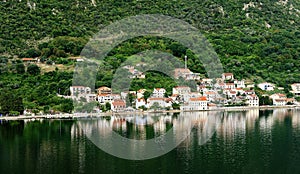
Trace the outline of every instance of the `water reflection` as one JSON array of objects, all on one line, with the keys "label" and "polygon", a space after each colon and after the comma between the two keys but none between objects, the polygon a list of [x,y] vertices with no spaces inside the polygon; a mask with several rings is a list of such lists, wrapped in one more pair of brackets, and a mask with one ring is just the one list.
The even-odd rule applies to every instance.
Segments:
[{"label": "water reflection", "polygon": [[[114,131],[122,136],[127,138],[139,140],[146,140],[160,136],[171,130],[174,137],[175,137],[180,133],[178,132],[186,131],[186,127],[192,124],[192,128],[196,130],[198,145],[202,145],[211,137],[215,134],[232,141],[236,135],[242,136],[246,136],[246,132],[253,129],[258,125],[260,131],[270,134],[275,123],[277,122],[282,123],[286,117],[291,117],[293,127],[295,128],[299,127],[300,121],[299,114],[300,110],[296,109],[284,109],[266,110],[252,109],[252,110],[228,112],[184,112],[176,114],[165,115],[153,114],[144,115],[114,116],[94,120],[85,125],[85,129],[84,132],[89,136],[96,131],[103,136],[110,137]],[[72,127],[72,137],[76,137],[78,133],[82,137],[82,132],[75,123]],[[188,147],[191,142],[189,138],[192,137],[188,137],[180,144]]]},{"label": "water reflection", "polygon": [[[236,112],[201,112],[164,115],[157,114],[151,115],[114,116],[91,120],[85,123],[84,131],[79,125],[81,121],[51,120],[1,121],[0,126],[0,173],[93,173],[101,171],[105,173],[136,173],[137,169],[141,173],[165,173],[169,171],[173,173],[197,173],[197,171],[204,171],[212,173],[300,173],[300,168],[297,167],[300,162],[300,109],[276,109],[274,110],[252,110]],[[178,140],[177,135],[183,135],[187,127],[191,127],[192,131],[174,150],[161,157],[141,162],[132,162],[116,158],[100,150],[86,137],[96,133],[109,139],[114,133],[132,140],[150,140],[170,132],[174,141]],[[126,147],[128,152],[132,153],[149,149],[149,147],[133,146]]]},{"label": "water reflection", "polygon": [[86,136],[98,147],[106,152],[118,157],[123,158],[137,160],[142,160],[160,156],[172,150],[182,143],[182,142],[187,143],[186,139],[188,138],[192,129],[196,126],[200,133],[199,140],[199,145],[204,144],[212,136],[220,122],[221,118],[221,112],[183,112],[178,114],[164,115],[159,114],[137,115],[115,116],[99,119],[81,120],[77,122],[78,128],[71,128],[74,129],[82,129]]}]

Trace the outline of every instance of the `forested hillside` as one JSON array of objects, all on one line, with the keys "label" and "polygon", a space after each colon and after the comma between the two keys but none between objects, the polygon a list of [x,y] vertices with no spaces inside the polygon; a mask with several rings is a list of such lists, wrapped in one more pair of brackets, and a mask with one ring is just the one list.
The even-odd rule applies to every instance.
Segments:
[{"label": "forested hillside", "polygon": [[[1,56],[0,65],[1,80],[2,87],[6,85],[15,86],[14,81],[5,81],[3,76],[12,76],[17,79],[24,75],[18,73],[16,66],[22,62],[12,63],[13,58],[32,57],[39,57],[43,60],[54,61],[63,61],[66,57],[79,55],[81,50],[90,37],[102,27],[125,17],[141,14],[162,14],[181,19],[200,29],[213,45],[223,64],[225,71],[233,72],[238,78],[251,79],[255,81],[265,80],[285,87],[289,84],[300,81],[300,75],[299,71],[300,65],[299,57],[300,47],[300,32],[299,28],[300,0],[264,0],[252,2],[248,0],[167,0],[163,1],[159,0],[109,0],[105,1],[95,0],[66,0],[62,1],[52,0],[1,0],[0,5],[0,21],[1,25],[0,40],[0,52]],[[121,45],[112,52],[106,61],[114,68],[129,55],[154,47],[171,53],[180,58],[187,54],[185,49],[176,42],[164,39],[140,37]],[[98,76],[98,85],[108,84],[113,72],[108,71]],[[202,72],[201,66],[197,66],[196,62],[191,56],[187,65],[194,71]],[[64,79],[70,84],[72,79]],[[39,74],[33,77],[38,78]],[[28,80],[27,76],[24,80]]]}]

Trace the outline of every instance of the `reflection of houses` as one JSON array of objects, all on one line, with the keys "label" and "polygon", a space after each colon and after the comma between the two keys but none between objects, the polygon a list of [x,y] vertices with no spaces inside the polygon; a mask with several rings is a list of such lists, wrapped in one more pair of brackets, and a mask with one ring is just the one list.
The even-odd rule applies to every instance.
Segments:
[{"label": "reflection of houses", "polygon": [[208,108],[208,102],[206,97],[200,97],[196,98],[190,98],[189,101],[182,105],[180,109],[183,110],[207,110]]},{"label": "reflection of houses", "polygon": [[244,115],[239,112],[231,112],[229,113],[225,113],[227,114],[223,119],[219,129],[219,133],[224,137],[228,138],[228,140],[229,140],[237,134],[245,134],[246,132],[246,119],[245,115]]},{"label": "reflection of houses", "polygon": [[298,129],[300,125],[300,119],[299,114],[300,116],[300,112],[297,108],[297,110],[294,110],[292,114],[293,115],[292,118],[292,124],[293,128],[297,128]]},{"label": "reflection of houses", "polygon": [[246,121],[247,129],[253,129],[255,126],[257,118],[258,120],[259,118],[259,109],[249,109],[251,110],[247,110],[246,113]]}]

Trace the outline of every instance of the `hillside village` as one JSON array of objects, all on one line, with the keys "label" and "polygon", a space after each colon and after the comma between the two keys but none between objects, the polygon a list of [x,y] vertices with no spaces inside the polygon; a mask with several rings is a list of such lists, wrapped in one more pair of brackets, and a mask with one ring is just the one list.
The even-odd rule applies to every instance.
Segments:
[{"label": "hillside village", "polygon": [[[159,88],[155,88],[151,91],[144,89],[140,89],[136,91],[123,91],[120,93],[113,93],[111,88],[105,86],[99,87],[94,93],[90,87],[82,86],[71,86],[70,88],[71,96],[64,96],[79,102],[97,102],[99,107],[94,109],[96,111],[103,106],[110,107],[107,109],[115,112],[139,110],[150,110],[154,111],[161,110],[173,110],[192,111],[209,110],[224,107],[233,106],[254,107],[258,107],[262,105],[272,105],[277,106],[294,105],[298,105],[297,101],[293,98],[288,98],[285,94],[275,91],[284,90],[271,83],[266,82],[257,84],[247,82],[244,80],[236,80],[233,73],[223,73],[221,77],[216,79],[200,78],[199,73],[194,73],[187,68],[178,68],[174,70],[174,76],[176,79],[181,78],[188,80],[194,80],[197,84],[197,88],[194,92],[190,86],[177,86],[172,89],[172,95],[167,95],[167,91],[163,86]],[[136,69],[132,66],[127,66],[125,67],[130,73],[130,78],[146,78],[144,74]],[[290,93],[291,93],[296,97],[300,97],[300,83],[298,84],[292,84]],[[265,94],[258,96],[257,90],[265,92]],[[266,94],[269,92],[273,93],[270,95]],[[259,102],[261,97],[263,101]]]}]

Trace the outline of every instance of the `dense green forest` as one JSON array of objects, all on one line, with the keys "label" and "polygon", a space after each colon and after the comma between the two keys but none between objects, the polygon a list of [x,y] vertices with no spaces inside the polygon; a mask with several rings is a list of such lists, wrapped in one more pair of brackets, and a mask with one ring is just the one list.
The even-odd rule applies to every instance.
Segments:
[{"label": "dense green forest", "polygon": [[[72,73],[56,70],[52,72],[42,72],[36,67],[25,66],[18,58],[29,57],[39,57],[48,64],[57,63],[68,65],[73,64],[67,61],[67,57],[79,55],[81,50],[91,37],[101,28],[126,17],[141,14],[163,14],[184,20],[200,30],[208,39],[221,59],[225,71],[233,72],[238,79],[250,79],[256,82],[264,80],[275,83],[280,86],[285,87],[289,84],[300,81],[299,67],[300,35],[299,25],[300,1],[296,0],[262,0],[258,2],[251,2],[247,0],[188,0],[168,0],[164,1],[152,0],[147,1],[127,0],[113,0],[103,1],[95,0],[87,1],[27,0],[2,0],[0,4],[0,21],[1,25],[0,40],[0,84],[1,90],[5,88],[22,98],[24,107],[41,110],[64,110],[62,104],[69,103],[64,99],[57,97],[55,93],[68,94],[68,88],[72,83]],[[123,43],[113,50],[106,59],[106,63],[97,76],[96,87],[103,85],[109,86],[115,70],[130,55],[149,49],[156,49],[168,52],[181,59],[186,55],[189,55],[188,67],[194,71],[204,73],[203,68],[188,50],[180,44],[174,41],[162,38],[148,37],[139,37]],[[146,83],[152,87],[154,83],[165,84],[173,84],[168,80],[158,80],[163,78],[161,74],[155,75],[151,74],[148,76],[155,77],[152,84],[137,80],[142,86]],[[133,83],[134,89],[140,86]]]}]

